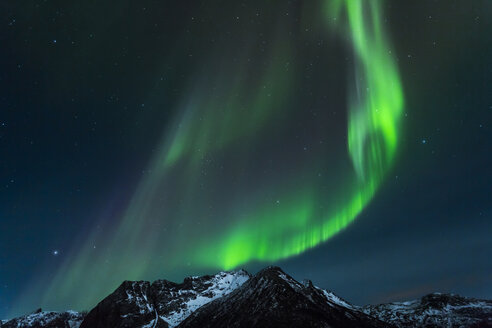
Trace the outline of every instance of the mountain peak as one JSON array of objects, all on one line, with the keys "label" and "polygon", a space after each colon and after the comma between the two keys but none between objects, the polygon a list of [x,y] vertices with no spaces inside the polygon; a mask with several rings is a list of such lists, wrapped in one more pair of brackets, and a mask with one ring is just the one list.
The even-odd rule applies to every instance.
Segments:
[{"label": "mountain peak", "polygon": [[492,327],[492,301],[468,298],[453,294],[434,293],[423,296],[420,300],[374,305],[369,305],[362,308],[364,312],[383,321],[392,321],[398,323],[398,326],[405,327],[420,327],[424,326],[441,327]]},{"label": "mountain peak", "polygon": [[204,305],[214,300],[230,293],[249,280],[250,276],[245,270],[219,272],[214,275],[196,276],[186,277],[181,284],[165,280],[157,280],[152,283],[144,281],[133,282],[125,281],[117,290],[102,301],[92,310],[88,314],[80,328],[130,327],[175,327],[193,312]]},{"label": "mountain peak", "polygon": [[257,274],[260,274],[266,272],[274,272],[281,273],[285,274],[285,273],[280,267],[271,265],[273,266],[268,266],[259,271]]},{"label": "mountain peak", "polygon": [[306,286],[300,283],[279,268],[272,266],[260,271],[241,286],[231,293],[204,306],[192,314],[181,323],[179,327],[186,328],[199,327],[203,328],[212,327],[218,328],[235,327],[367,327],[386,327],[383,323],[357,310],[345,308],[337,304],[330,303],[322,290],[315,287],[311,284]]},{"label": "mountain peak", "polygon": [[361,307],[350,304],[332,292],[317,287],[309,280],[299,282],[276,266],[269,266],[253,276],[243,270],[225,271],[212,275],[186,277],[181,283],[164,280],[157,280],[151,283],[147,281],[125,281],[111,294],[104,299],[86,315],[72,311],[62,312],[44,312],[40,310],[28,315],[7,321],[0,322],[0,328],[28,327],[35,328],[93,328],[166,328],[170,327],[187,328],[195,328],[292,327],[343,327],[372,328],[395,327],[405,328],[431,326],[437,328],[452,327],[492,327],[492,301],[480,300],[462,297],[458,295],[436,293],[427,295],[418,300]]}]

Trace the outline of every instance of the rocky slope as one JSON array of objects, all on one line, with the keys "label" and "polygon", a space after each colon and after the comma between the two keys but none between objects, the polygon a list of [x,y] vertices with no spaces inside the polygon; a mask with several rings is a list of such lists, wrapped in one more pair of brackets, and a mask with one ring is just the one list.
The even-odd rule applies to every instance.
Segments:
[{"label": "rocky slope", "polygon": [[195,310],[219,297],[223,297],[239,287],[250,278],[248,273],[242,270],[233,272],[222,272],[214,276],[192,277],[186,278],[183,283],[179,284],[165,280],[158,280],[151,284],[145,281],[135,282],[126,281],[112,294],[106,298],[88,313],[80,328],[127,327],[174,327]]},{"label": "rocky slope", "polygon": [[402,302],[362,307],[364,312],[381,320],[387,322],[392,322],[403,328],[414,327],[492,327],[492,301],[478,300],[470,298],[466,298],[456,295],[434,293],[425,296],[418,300],[406,302]]},{"label": "rocky slope", "polygon": [[360,307],[352,305],[330,292],[316,287],[309,281],[300,283],[285,273],[279,267],[269,267],[252,276],[243,271],[222,272],[212,276],[192,277],[187,278],[181,283],[176,283],[165,280],[158,280],[152,283],[144,281],[125,281],[86,315],[71,311],[61,313],[36,311],[35,313],[0,323],[0,328],[157,328],[176,327],[180,328],[235,327],[368,327],[398,327],[402,328],[415,327],[453,328],[458,327],[492,327],[492,301],[480,300],[445,294],[431,294],[415,301]]},{"label": "rocky slope", "polygon": [[41,309],[34,313],[0,323],[0,328],[22,328],[26,327],[33,328],[78,328],[82,322],[84,314],[73,311],[61,312],[41,311]]},{"label": "rocky slope", "polygon": [[336,296],[321,289],[314,287],[311,282],[301,284],[283,272],[280,268],[271,267],[261,271],[242,286],[226,296],[202,307],[197,311],[193,313],[178,326],[183,328],[200,327],[204,328],[211,327],[307,327],[358,327],[362,328],[377,327],[387,327],[391,326],[376,319],[351,306]]}]

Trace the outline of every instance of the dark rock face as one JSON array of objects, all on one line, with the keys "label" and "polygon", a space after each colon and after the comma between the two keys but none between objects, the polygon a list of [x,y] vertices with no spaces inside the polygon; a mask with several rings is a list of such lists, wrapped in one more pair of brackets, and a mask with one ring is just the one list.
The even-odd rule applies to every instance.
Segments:
[{"label": "dark rock face", "polygon": [[24,316],[10,320],[0,324],[1,328],[22,328],[26,327],[35,328],[78,328],[84,318],[83,314],[76,312],[72,311],[62,312],[44,312],[39,310],[34,313]]},{"label": "dark rock face", "polygon": [[80,328],[137,328],[141,327],[158,328],[175,327],[186,317],[201,306],[217,298],[228,294],[248,280],[250,276],[244,270],[232,272],[222,272],[214,276],[192,277],[187,278],[180,284],[164,280],[158,280],[151,284],[145,281],[135,282],[125,281],[117,290],[107,297],[88,313]]},{"label": "dark rock face", "polygon": [[381,328],[385,327],[412,328],[430,327],[435,328],[475,328],[492,327],[492,301],[479,300],[446,294],[431,294],[414,301],[360,307],[352,305],[330,292],[317,287],[310,281],[298,282],[277,267],[268,267],[252,277],[245,271],[222,272],[212,276],[192,277],[187,278],[181,283],[176,283],[165,280],[158,280],[152,283],[142,281],[132,282],[127,280],[86,315],[72,311],[64,312],[44,312],[40,309],[32,314],[0,323],[0,328],[172,328],[207,328],[280,327],[284,328],[305,327],[322,328],[326,327],[363,328]]},{"label": "dark rock face", "polygon": [[140,327],[151,321],[155,318],[155,311],[153,303],[149,298],[150,294],[150,282],[135,282],[125,281],[116,290],[97,305],[94,309],[89,312],[81,326],[82,327]]},{"label": "dark rock face", "polygon": [[393,323],[399,327],[405,328],[412,327],[492,327],[492,301],[472,299],[455,295],[434,293],[424,296],[420,300],[398,303],[392,303],[373,306],[367,306],[363,308],[364,312],[380,319],[384,321]]},{"label": "dark rock face", "polygon": [[332,294],[315,287],[309,282],[304,285],[298,282],[283,272],[280,268],[271,267],[261,271],[242,286],[230,294],[214,301],[204,306],[192,314],[178,326],[182,328],[199,327],[203,328],[212,327],[302,327],[361,327],[393,327],[363,313]]}]

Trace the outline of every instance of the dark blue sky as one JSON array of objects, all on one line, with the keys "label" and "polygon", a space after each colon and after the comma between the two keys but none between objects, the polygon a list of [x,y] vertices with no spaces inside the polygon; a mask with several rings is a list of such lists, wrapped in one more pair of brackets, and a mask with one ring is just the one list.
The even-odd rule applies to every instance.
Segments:
[{"label": "dark blue sky", "polygon": [[[240,45],[243,40],[234,38],[234,33],[248,33],[248,21],[235,22],[231,17],[252,15],[262,5],[260,1],[214,5],[206,10],[205,1],[139,1],[137,5],[124,1],[87,1],[77,3],[46,1],[0,1],[0,221],[0,317],[5,316],[26,287],[41,274],[54,275],[72,247],[93,230],[101,215],[116,218],[125,209],[153,154],[167,125],[175,115],[189,78],[209,59],[206,40],[212,35],[225,44]],[[406,96],[407,116],[397,162],[379,193],[354,224],[328,242],[299,256],[277,263],[297,279],[310,278],[319,286],[330,289],[357,304],[414,298],[433,291],[455,292],[468,296],[492,298],[492,75],[492,4],[488,1],[386,1],[386,19],[396,51]],[[324,74],[315,75],[315,80],[299,92],[307,93],[340,88],[346,83],[337,83],[338,69],[332,78],[323,79]],[[212,23],[198,28],[189,21],[195,16]],[[266,264],[254,263],[244,266],[253,272]],[[300,8],[301,1],[289,1],[291,11]],[[267,16],[261,23],[267,29],[271,28]],[[345,126],[346,116],[339,115],[340,126]]]}]

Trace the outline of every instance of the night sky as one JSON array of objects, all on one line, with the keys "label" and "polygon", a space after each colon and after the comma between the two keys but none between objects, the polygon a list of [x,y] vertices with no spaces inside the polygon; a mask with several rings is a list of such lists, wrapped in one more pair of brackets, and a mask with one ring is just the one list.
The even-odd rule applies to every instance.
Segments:
[{"label": "night sky", "polygon": [[354,303],[361,304],[413,299],[435,290],[492,299],[492,2],[485,0],[431,0],[189,1],[14,1],[0,0],[0,305],[0,318],[23,314],[42,306],[45,310],[88,310],[124,280],[165,278],[180,281],[187,275],[210,274],[225,269],[244,268],[253,273],[269,264],[278,265],[297,279],[307,278]]}]

